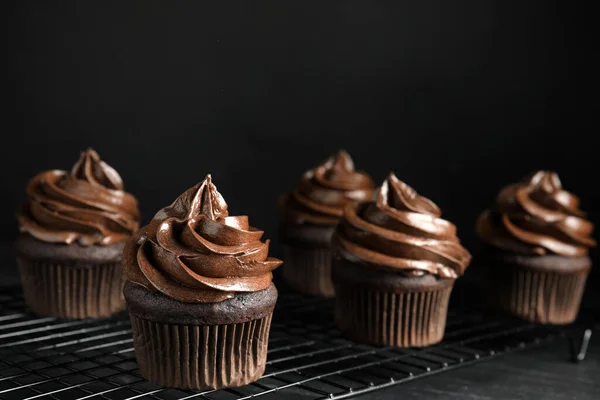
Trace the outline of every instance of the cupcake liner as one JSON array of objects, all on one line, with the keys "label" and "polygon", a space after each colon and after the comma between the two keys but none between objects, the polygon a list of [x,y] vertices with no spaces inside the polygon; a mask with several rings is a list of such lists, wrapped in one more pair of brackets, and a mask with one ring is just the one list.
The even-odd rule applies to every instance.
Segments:
[{"label": "cupcake liner", "polygon": [[271,323],[272,313],[263,318],[240,323],[219,325],[184,325],[160,323],[141,318],[130,312],[136,356],[142,375],[149,381],[164,386],[186,389],[216,389],[241,386],[258,380],[264,372],[266,364],[269,330]]},{"label": "cupcake liner", "polygon": [[21,257],[17,257],[24,293],[25,303],[36,313],[42,315],[73,319],[96,318],[109,316],[125,309],[125,302],[122,292],[124,282],[122,275],[120,263],[112,263],[92,265],[54,263],[49,261],[29,260]]},{"label": "cupcake liner", "polygon": [[364,289],[357,285],[338,284],[336,288],[336,321],[341,331],[350,338],[359,342],[385,346],[406,347],[423,347],[440,342],[443,337],[446,323],[448,304],[453,285],[432,291],[388,292]]},{"label": "cupcake liner", "polygon": [[284,255],[283,276],[287,283],[295,289],[306,294],[324,296],[330,297],[334,295],[334,287],[331,276],[332,264],[332,253],[330,249],[324,248],[308,248],[284,245]]},{"label": "cupcake liner", "polygon": [[500,276],[495,274],[494,284],[490,291],[492,304],[501,309],[529,321],[546,324],[567,324],[572,322],[576,319],[580,306],[589,270],[580,271],[570,274],[559,273],[528,269],[524,267],[504,265]]}]

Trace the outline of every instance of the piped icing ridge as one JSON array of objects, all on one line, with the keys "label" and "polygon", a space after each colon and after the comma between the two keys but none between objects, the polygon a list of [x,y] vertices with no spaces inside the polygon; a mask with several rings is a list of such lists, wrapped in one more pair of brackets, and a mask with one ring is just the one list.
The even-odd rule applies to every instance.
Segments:
[{"label": "piped icing ridge", "polygon": [[463,274],[471,259],[469,252],[462,247],[456,235],[456,227],[451,223],[441,218],[441,211],[432,201],[417,194],[415,190],[390,173],[376,194],[375,201],[346,207],[343,219],[337,229],[333,239],[334,247],[341,257],[356,262],[363,262],[381,269],[397,272],[410,276],[420,276],[426,274],[433,274],[445,278],[456,278]]},{"label": "piped icing ridge", "polygon": [[123,183],[118,173],[101,159],[93,149],[84,151],[70,172],[59,170],[52,170],[40,173],[29,181],[26,189],[28,200],[17,213],[20,231],[27,233],[44,242],[70,244],[76,242],[83,246],[96,245],[108,245],[128,239],[139,226],[140,217],[136,199],[130,194],[124,191]]},{"label": "piped icing ridge", "polygon": [[268,256],[269,241],[261,241],[264,232],[250,226],[247,216],[229,216],[227,204],[212,182],[211,174],[203,181],[187,190],[169,206],[160,210],[149,224],[138,231],[124,247],[124,273],[127,280],[143,286],[151,291],[158,291],[169,297],[182,302],[197,303],[218,302],[234,297],[236,292],[254,292],[268,288],[272,281],[272,271],[280,265],[282,261]]},{"label": "piped icing ridge", "polygon": [[340,151],[315,168],[308,171],[304,174],[297,188],[293,191],[283,196],[281,203],[281,210],[286,222],[294,224],[301,224],[308,223],[318,225],[331,226],[336,225],[343,214],[344,207],[349,204],[370,200],[375,189],[375,185],[370,177],[364,172],[355,170],[354,164],[349,154],[345,150]]},{"label": "piped icing ridge", "polygon": [[492,208],[483,212],[477,220],[476,229],[480,238],[489,244],[502,250],[516,253],[542,256],[551,254],[572,257],[587,256],[590,247],[596,247],[596,242],[591,236],[595,227],[586,218],[586,213],[580,210],[578,197],[562,189],[562,185],[557,173],[550,171],[538,171],[529,175],[519,182],[507,186],[501,190]]}]

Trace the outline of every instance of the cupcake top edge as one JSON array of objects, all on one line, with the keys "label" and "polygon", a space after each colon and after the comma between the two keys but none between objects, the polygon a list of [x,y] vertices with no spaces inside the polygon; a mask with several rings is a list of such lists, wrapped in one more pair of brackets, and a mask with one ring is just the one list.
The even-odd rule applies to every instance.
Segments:
[{"label": "cupcake top edge", "polygon": [[170,205],[158,211],[152,221],[137,232],[126,244],[123,256],[124,275],[128,281],[138,284],[153,292],[157,291],[177,301],[189,303],[205,303],[218,302],[234,297],[236,292],[254,292],[266,289],[272,284],[272,271],[283,263],[279,260],[268,256],[269,240],[262,240],[263,231],[251,226],[247,216],[230,216],[227,204],[212,181],[212,177],[208,174],[205,179],[184,192]]},{"label": "cupcake top edge", "polygon": [[373,201],[356,205],[347,206],[341,222],[338,226],[333,238],[334,252],[342,258],[351,262],[374,266],[378,268],[403,274],[409,276],[419,276],[430,274],[445,278],[456,278],[462,275],[470,262],[472,255],[461,245],[456,233],[456,227],[451,223],[441,218],[441,211],[437,205],[430,200],[420,195],[411,187],[397,178],[394,174],[390,173],[377,192]]},{"label": "cupcake top edge", "polygon": [[541,170],[530,174],[520,181],[509,185],[501,189],[492,207],[481,214],[476,222],[476,231],[481,240],[501,250],[524,255],[556,255],[570,257],[580,257],[587,256],[590,248],[596,246],[596,241],[591,237],[595,227],[586,217],[586,213],[579,208],[580,201],[577,196],[563,189],[558,173]]},{"label": "cupcake top edge", "polygon": [[59,170],[51,170],[39,173],[28,182],[26,190],[27,200],[16,213],[20,231],[28,234],[44,242],[62,244],[71,244],[76,243],[82,246],[100,245],[104,246],[127,240],[139,227],[140,216],[137,200],[130,194],[124,191],[123,181],[117,171],[100,159],[99,154],[92,149],[84,150],[70,172]]},{"label": "cupcake top edge", "polygon": [[335,226],[339,221],[346,205],[371,200],[375,189],[375,184],[369,175],[362,171],[357,171],[350,155],[344,149],[339,151],[314,168],[304,173],[297,187],[292,191],[283,195],[280,204],[280,210],[285,224],[311,224],[323,226]]}]

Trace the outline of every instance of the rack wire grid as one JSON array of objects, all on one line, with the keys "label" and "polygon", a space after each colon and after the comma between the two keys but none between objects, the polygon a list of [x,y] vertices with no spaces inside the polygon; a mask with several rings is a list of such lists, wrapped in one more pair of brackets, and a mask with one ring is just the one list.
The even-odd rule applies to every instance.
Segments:
[{"label": "rack wire grid", "polygon": [[[354,396],[489,359],[507,353],[569,337],[573,329],[542,326],[478,311],[462,312],[451,307],[443,343],[423,349],[398,349],[357,344],[342,337],[332,322],[332,301],[302,295],[288,291],[281,291],[272,324],[266,372],[260,380],[245,387],[198,392],[159,387],[143,379],[139,372],[134,353],[129,318],[126,312],[111,318],[96,320],[66,320],[37,316],[27,310],[20,289],[0,291],[0,399],[34,399],[39,398],[62,399],[247,399],[257,397],[268,399],[339,399]],[[580,339],[573,348],[575,359],[583,360],[591,330],[578,330]]]}]

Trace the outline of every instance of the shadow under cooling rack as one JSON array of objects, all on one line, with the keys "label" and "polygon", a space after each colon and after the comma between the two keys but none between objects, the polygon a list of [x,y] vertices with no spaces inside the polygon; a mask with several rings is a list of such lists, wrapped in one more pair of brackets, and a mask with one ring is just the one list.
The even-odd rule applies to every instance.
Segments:
[{"label": "shadow under cooling rack", "polygon": [[544,343],[567,336],[564,329],[539,326],[506,317],[490,316],[482,312],[450,312],[444,340],[441,344],[423,349],[393,349],[360,345],[343,338],[332,324],[331,301],[285,292],[281,293],[272,323],[266,372],[260,380],[244,387],[214,391],[197,392],[162,388],[145,381],[140,375],[135,359],[128,316],[124,313],[110,319],[74,321],[36,316],[28,311],[18,288],[0,292],[0,399],[134,399],[141,398],[164,399],[244,399],[256,397],[267,399],[335,399],[349,397],[484,360],[505,353]]}]

